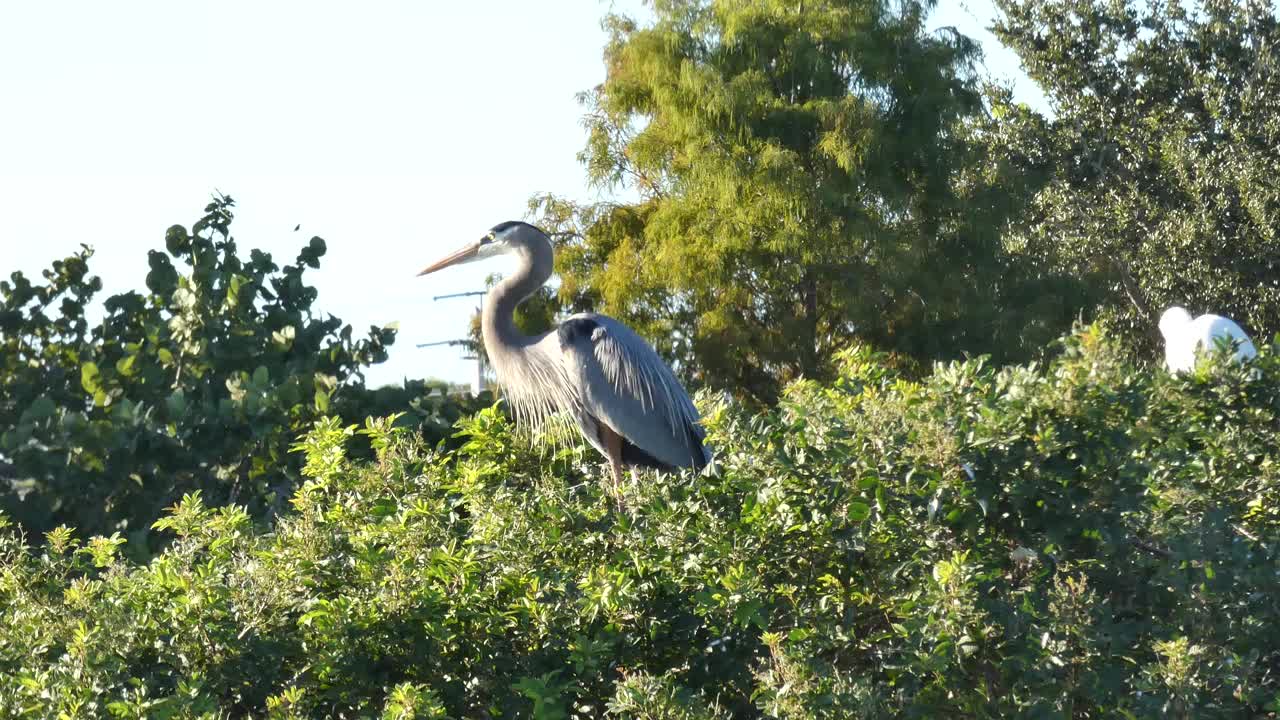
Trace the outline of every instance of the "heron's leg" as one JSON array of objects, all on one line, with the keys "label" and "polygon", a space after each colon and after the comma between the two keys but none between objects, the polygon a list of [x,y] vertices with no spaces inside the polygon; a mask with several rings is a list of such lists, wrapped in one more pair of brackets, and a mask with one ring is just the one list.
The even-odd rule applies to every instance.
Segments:
[{"label": "heron's leg", "polygon": [[611,493],[621,505],[622,497],[623,476],[622,467],[622,438],[609,427],[601,423],[599,427],[599,434],[607,451],[612,481]]}]

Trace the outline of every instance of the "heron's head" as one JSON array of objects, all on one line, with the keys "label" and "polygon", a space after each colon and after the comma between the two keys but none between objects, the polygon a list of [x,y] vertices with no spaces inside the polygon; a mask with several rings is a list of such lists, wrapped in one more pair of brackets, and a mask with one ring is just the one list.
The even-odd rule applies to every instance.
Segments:
[{"label": "heron's head", "polygon": [[469,244],[422,270],[418,275],[423,276],[450,266],[459,265],[486,259],[530,247],[534,243],[540,242],[549,244],[544,233],[533,225],[519,221],[507,221],[494,226],[478,240]]},{"label": "heron's head", "polygon": [[1159,329],[1163,336],[1167,339],[1173,336],[1182,327],[1191,322],[1193,318],[1187,310],[1179,306],[1173,306],[1166,310],[1162,315],[1158,324]]}]

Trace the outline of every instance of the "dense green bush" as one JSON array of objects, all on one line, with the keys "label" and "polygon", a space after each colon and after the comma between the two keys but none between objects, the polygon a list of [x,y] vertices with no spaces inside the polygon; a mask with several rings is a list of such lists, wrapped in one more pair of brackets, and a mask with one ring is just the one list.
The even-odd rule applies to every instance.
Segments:
[{"label": "dense green bush", "polygon": [[[255,533],[244,510],[187,497],[157,526],[177,536],[171,547],[143,566],[121,559],[119,536],[91,538],[61,527],[34,551],[17,531],[0,531],[0,712],[18,717],[211,717],[267,714],[272,717],[593,717],[605,713],[637,718],[817,717],[1257,717],[1276,710],[1280,691],[1280,499],[1277,479],[1280,360],[1264,347],[1259,378],[1221,364],[1182,379],[1130,365],[1093,329],[1069,338],[1053,365],[996,369],[977,361],[939,367],[920,384],[903,381],[867,350],[848,351],[835,385],[793,384],[777,410],[752,416],[730,406],[705,406],[719,465],[715,472],[643,477],[618,506],[602,489],[595,456],[531,445],[513,433],[495,407],[460,422],[461,449],[440,454],[384,419],[359,430],[325,418],[299,445],[308,478],[272,534]],[[370,462],[351,461],[343,449],[359,433],[378,453]]]},{"label": "dense green bush", "polygon": [[[351,383],[336,397],[330,408],[330,413],[346,422],[358,422],[371,417],[385,417],[394,415],[396,428],[416,433],[430,445],[453,447],[460,443],[455,433],[455,425],[459,420],[491,405],[495,399],[492,391],[482,391],[479,396],[450,394],[450,384],[441,380],[422,380],[404,379],[401,384],[372,388],[360,383]],[[367,435],[355,436],[346,449],[349,457],[356,460],[372,459],[375,453]]]},{"label": "dense green bush", "polygon": [[87,315],[102,284],[89,270],[90,248],[53,264],[40,284],[16,273],[0,284],[0,510],[37,535],[65,522],[92,533],[124,532],[136,553],[147,548],[147,529],[167,505],[197,489],[211,502],[244,504],[255,518],[271,513],[300,481],[300,463],[287,448],[315,420],[332,412],[355,421],[373,413],[406,412],[403,422],[418,426],[431,438],[442,439],[462,412],[477,409],[427,395],[432,388],[421,382],[376,391],[364,388],[362,370],[385,359],[396,330],[374,327],[361,339],[337,317],[316,311],[317,289],[307,284],[307,270],[318,267],[327,246],[316,236],[302,247],[294,263],[278,266],[271,255],[253,249],[245,260],[231,234],[233,200],[219,196],[192,227],[172,226],[165,235],[165,251],[150,251],[146,290],[106,298],[104,319],[91,325]]}]

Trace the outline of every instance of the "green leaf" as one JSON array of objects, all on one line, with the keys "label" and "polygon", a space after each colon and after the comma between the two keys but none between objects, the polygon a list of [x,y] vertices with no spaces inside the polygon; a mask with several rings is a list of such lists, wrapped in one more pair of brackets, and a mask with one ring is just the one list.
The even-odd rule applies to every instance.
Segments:
[{"label": "green leaf", "polygon": [[312,237],[308,246],[301,251],[298,258],[300,264],[313,268],[320,268],[320,258],[325,254],[327,249],[324,240],[318,237]]},{"label": "green leaf", "polygon": [[286,350],[292,346],[296,336],[296,328],[292,325],[287,325],[279,330],[272,333],[272,340],[281,350]]},{"label": "green leaf", "polygon": [[31,421],[38,421],[46,419],[52,415],[56,410],[56,406],[54,402],[50,397],[42,395],[33,401],[24,414],[25,418]]},{"label": "green leaf", "polygon": [[169,253],[175,256],[179,256],[185,252],[190,246],[190,237],[186,229],[180,225],[173,225],[167,231],[165,237],[165,245]]},{"label": "green leaf", "polygon": [[862,522],[869,518],[871,513],[871,509],[869,505],[860,501],[855,501],[849,504],[848,513],[849,519],[855,522]]},{"label": "green leaf", "polygon": [[316,409],[321,413],[328,413],[330,401],[328,393],[320,389],[315,390],[314,400]]},{"label": "green leaf", "polygon": [[331,613],[324,609],[316,609],[303,614],[298,621],[298,625],[302,627],[306,627],[310,626],[318,620],[330,618]]},{"label": "green leaf", "polygon": [[138,355],[129,355],[118,360],[115,367],[116,367],[117,372],[126,377],[131,377],[134,373],[134,365]]},{"label": "green leaf", "polygon": [[86,362],[81,367],[81,383],[84,390],[91,395],[95,394],[99,391],[99,387],[100,372],[98,366],[92,362]]},{"label": "green leaf", "polygon": [[148,252],[148,260],[151,270],[147,275],[145,281],[147,288],[154,294],[163,298],[169,298],[177,286],[178,276],[167,255],[153,250]]},{"label": "green leaf", "polygon": [[237,274],[232,274],[228,283],[225,298],[226,304],[228,308],[236,308],[239,306],[241,293],[247,280],[244,276]]},{"label": "green leaf", "polygon": [[166,406],[171,418],[175,418],[182,415],[185,411],[187,405],[184,391],[180,387],[171,393],[166,399]]}]

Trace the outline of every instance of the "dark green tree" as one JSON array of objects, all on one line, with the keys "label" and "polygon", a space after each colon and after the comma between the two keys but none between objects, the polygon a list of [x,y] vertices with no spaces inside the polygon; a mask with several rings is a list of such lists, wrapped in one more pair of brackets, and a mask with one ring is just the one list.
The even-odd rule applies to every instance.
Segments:
[{"label": "dark green tree", "polygon": [[[1025,304],[1018,302],[1030,279],[1004,251],[999,231],[1026,182],[1011,183],[1008,168],[988,162],[975,133],[981,128],[983,101],[971,67],[978,50],[970,40],[951,31],[926,32],[925,20],[934,3],[849,0],[715,2],[655,0],[650,25],[610,15],[606,82],[585,96],[589,141],[582,157],[597,188],[625,190],[630,202],[583,205],[549,195],[533,199],[534,215],[560,242],[561,301],[573,309],[596,308],[633,324],[692,380],[768,401],[793,377],[829,377],[833,353],[855,338],[920,361],[989,352],[1005,360],[1039,344],[1026,338]],[[1070,313],[1055,311],[1047,335],[1053,337],[1066,327]]]},{"label": "dark green tree", "polygon": [[1087,280],[1099,290],[1095,308],[1113,320],[1138,347],[1150,352],[1157,340],[1156,317],[1166,307],[1179,303],[1194,312],[1212,311],[1233,316],[1255,334],[1267,335],[1280,329],[1280,45],[1275,6],[1259,1],[997,0],[1004,16],[994,30],[1016,52],[1049,99],[1055,115],[1051,120],[1009,106],[999,143],[1005,152],[1049,167],[1052,178],[1014,227],[1009,240],[1062,271]]},{"label": "dark green tree", "polygon": [[127,292],[107,299],[102,323],[91,327],[84,314],[102,283],[88,271],[89,248],[53,265],[38,285],[17,272],[0,285],[0,489],[0,508],[36,533],[66,522],[91,532],[142,531],[181,495],[198,489],[213,501],[244,503],[258,515],[280,504],[297,478],[300,462],[288,449],[299,432],[330,411],[330,403],[340,399],[353,414],[360,411],[346,396],[362,388],[362,368],[384,360],[395,329],[374,327],[367,338],[355,338],[351,326],[312,310],[318,292],[306,283],[305,270],[318,267],[326,248],[323,239],[313,237],[291,265],[278,266],[270,255],[253,249],[244,261],[230,232],[233,199],[219,196],[190,230],[174,225],[165,235],[166,252],[150,251],[146,292]]}]

